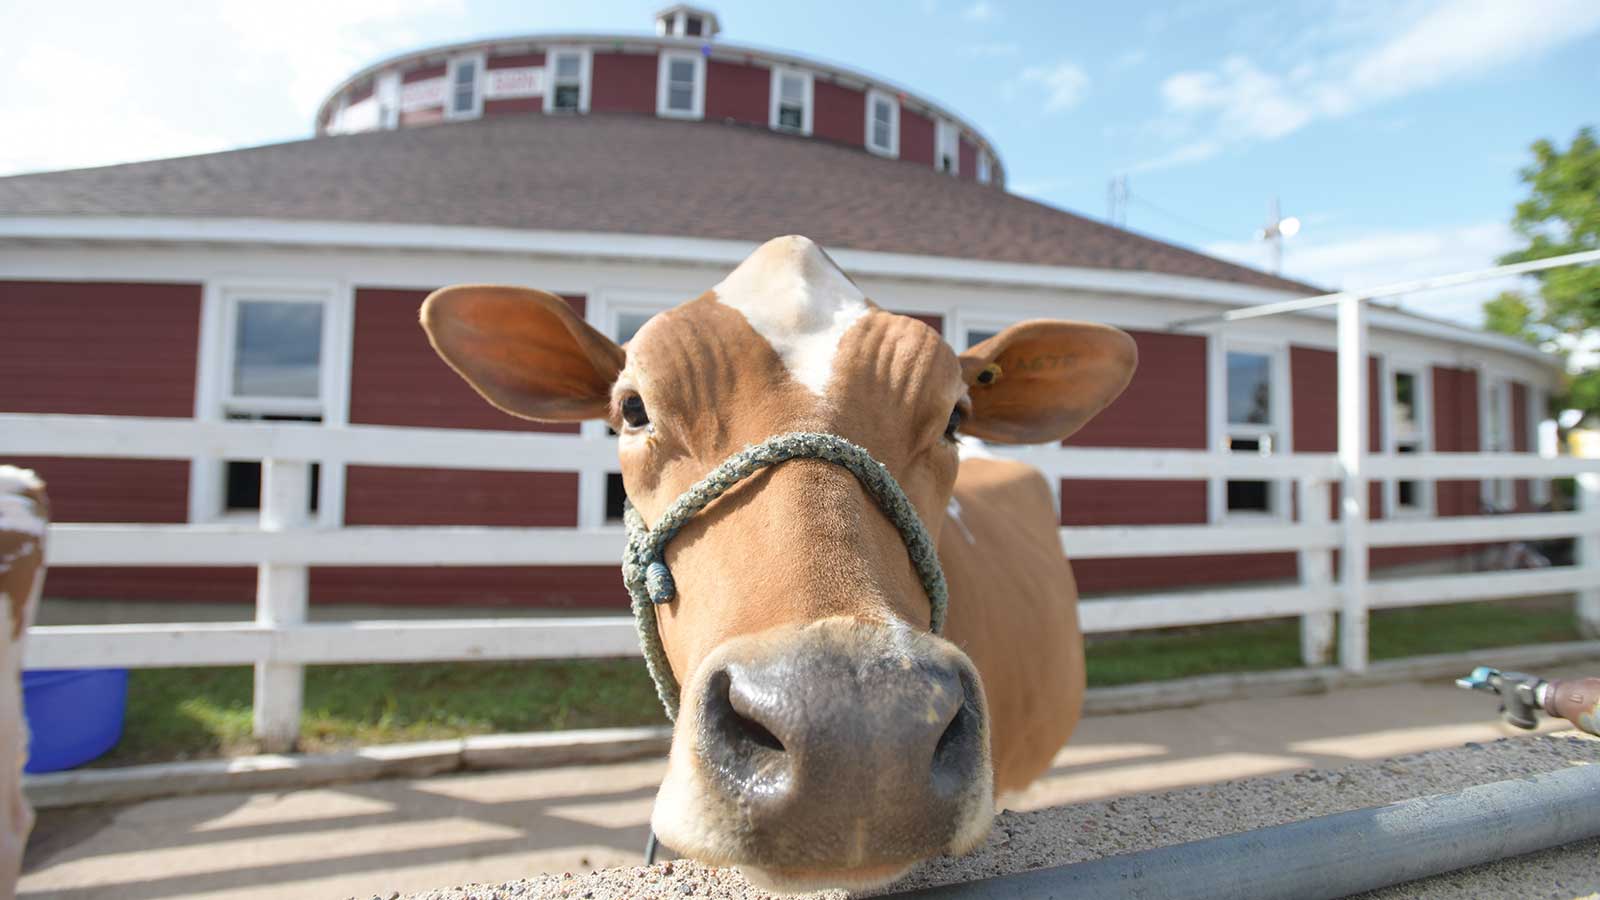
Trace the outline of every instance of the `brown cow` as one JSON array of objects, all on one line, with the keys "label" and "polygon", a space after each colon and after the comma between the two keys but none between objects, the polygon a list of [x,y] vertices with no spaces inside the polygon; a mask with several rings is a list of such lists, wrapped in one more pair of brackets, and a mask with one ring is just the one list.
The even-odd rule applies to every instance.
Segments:
[{"label": "brown cow", "polygon": [[712,291],[652,318],[624,349],[588,325],[551,293],[510,287],[456,286],[432,294],[422,309],[422,322],[439,354],[493,404],[517,416],[546,421],[606,420],[618,433],[623,482],[646,524],[727,456],[779,433],[831,432],[863,446],[897,478],[937,544],[950,591],[944,636],[930,635],[930,605],[899,534],[849,471],[817,460],[791,460],[743,481],[688,522],[666,549],[678,599],[657,609],[662,641],[682,693],[669,764],[651,822],[665,845],[714,865],[736,865],[759,882],[784,890],[873,886],[891,881],[924,857],[972,850],[991,827],[995,794],[1022,789],[1046,769],[1077,723],[1085,688],[1073,573],[1061,552],[1050,486],[1035,469],[1007,461],[960,457],[959,435],[1004,442],[1056,442],[1075,431],[1123,390],[1135,367],[1135,344],[1116,328],[1058,320],[1016,324],[958,357],[927,324],[878,309],[808,238],[786,236],[763,245]]},{"label": "brown cow", "polygon": [[35,613],[43,583],[43,556],[49,509],[42,482],[32,472],[0,464],[0,607],[5,608],[0,620],[0,898],[14,897],[24,848],[34,819],[21,787],[21,769],[27,757],[27,736],[21,702],[22,638]]}]

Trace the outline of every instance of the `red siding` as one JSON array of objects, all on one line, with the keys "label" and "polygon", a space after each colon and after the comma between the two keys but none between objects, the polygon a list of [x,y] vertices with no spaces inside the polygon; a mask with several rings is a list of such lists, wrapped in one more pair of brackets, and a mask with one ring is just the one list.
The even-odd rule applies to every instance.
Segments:
[{"label": "red siding", "polygon": [[707,120],[727,120],[764,126],[769,124],[771,70],[741,64],[707,60],[706,70],[705,115]]},{"label": "red siding", "polygon": [[540,96],[505,99],[485,99],[483,112],[485,116],[494,116],[498,115],[542,112],[544,107],[544,98]]},{"label": "red siding", "polygon": [[574,473],[352,466],[347,469],[345,518],[348,525],[460,525],[548,527],[574,527],[577,523],[578,476]]},{"label": "red siding", "polygon": [[977,150],[975,145],[963,138],[959,143],[959,176],[965,180],[975,180],[977,172]]},{"label": "red siding", "polygon": [[814,80],[814,94],[813,137],[831,140],[859,147],[865,143],[865,96],[862,91],[843,87],[823,81],[820,77]]},{"label": "red siding", "polygon": [[6,325],[0,332],[0,411],[166,417],[193,416],[201,294],[200,285],[0,281],[0,304]]},{"label": "red siding", "polygon": [[1205,449],[1207,440],[1206,337],[1130,330],[1139,350],[1140,365],[1125,392],[1068,441],[1076,446]]},{"label": "red siding", "polygon": [[912,111],[901,103],[899,130],[899,159],[932,166],[934,161],[934,123],[931,118]]},{"label": "red siding", "polygon": [[485,68],[489,70],[511,68],[518,68],[539,67],[545,65],[545,55],[541,53],[531,53],[527,54],[507,55],[492,56],[488,58]]},{"label": "red siding", "polygon": [[351,603],[389,605],[432,605],[570,608],[625,610],[629,603],[616,566],[598,566],[534,568],[505,566],[472,568],[434,567],[377,569],[338,567],[314,568],[310,576],[311,595],[315,603]]},{"label": "red siding", "polygon": [[[569,432],[576,433],[575,425],[542,425],[517,418],[492,407],[436,355],[418,322],[418,311],[429,290],[357,288],[350,397],[351,423],[419,427]],[[587,305],[583,297],[565,297],[574,310],[582,316]]]},{"label": "red siding", "polygon": [[101,459],[42,457],[4,457],[3,462],[33,469],[47,482],[54,520],[64,522],[181,523],[187,521],[189,464],[186,460]]},{"label": "red siding", "polygon": [[1067,479],[1062,482],[1061,524],[1070,526],[1115,525],[1203,524],[1207,521],[1207,488],[1205,481],[1085,480]]},{"label": "red siding", "polygon": [[[1293,445],[1295,452],[1336,453],[1338,440],[1337,403],[1337,354],[1333,351],[1296,346],[1290,346],[1290,365]],[[1369,356],[1369,423],[1369,451],[1382,452],[1383,445],[1381,396],[1383,388],[1378,359]],[[1383,518],[1383,485],[1375,481],[1369,485],[1368,508],[1370,518]],[[1338,518],[1338,502],[1333,503],[1334,517]]]},{"label": "red siding", "polygon": [[611,53],[594,53],[592,57],[592,72],[590,110],[594,112],[621,112],[654,113],[656,109],[656,85],[658,58],[654,55]]},{"label": "red siding", "polygon": [[[1436,366],[1432,369],[1434,404],[1434,451],[1439,452],[1476,452],[1480,449],[1478,382],[1477,371]],[[1439,516],[1478,515],[1480,504],[1480,486],[1477,480],[1438,481],[1436,492],[1436,508]]]},{"label": "red siding", "polygon": [[401,77],[402,83],[411,83],[437,77],[444,77],[447,73],[447,64],[441,63],[436,65],[419,67],[403,73]]}]

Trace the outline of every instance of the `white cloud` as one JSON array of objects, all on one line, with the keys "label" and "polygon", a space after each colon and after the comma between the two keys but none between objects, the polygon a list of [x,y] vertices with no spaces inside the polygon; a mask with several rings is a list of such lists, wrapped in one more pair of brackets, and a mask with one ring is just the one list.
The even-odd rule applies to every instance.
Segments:
[{"label": "white cloud", "polygon": [[1343,116],[1401,96],[1454,81],[1480,76],[1501,65],[1532,57],[1600,30],[1600,4],[1592,0],[1439,0],[1407,15],[1403,7],[1373,17],[1371,8],[1346,4],[1334,18],[1307,30],[1333,40],[1332,46],[1315,47],[1300,41],[1282,66],[1263,65],[1248,56],[1230,55],[1211,68],[1173,73],[1159,87],[1164,110],[1163,129],[1192,142],[1197,134],[1222,144],[1281,138],[1317,120]]},{"label": "white cloud", "polygon": [[[1353,237],[1320,240],[1312,227],[1284,243],[1284,275],[1336,290],[1357,289],[1422,278],[1493,267],[1498,256],[1518,246],[1518,237],[1504,224],[1493,222],[1410,230],[1375,230]],[[1481,304],[1503,290],[1517,287],[1518,279],[1501,279],[1460,287],[1402,296],[1393,301],[1414,312],[1473,326],[1482,326]],[[1216,242],[1205,247],[1205,252],[1263,269],[1269,264],[1269,251],[1265,242]]]},{"label": "white cloud", "polygon": [[1087,93],[1090,81],[1086,72],[1074,63],[1064,61],[1053,65],[1028,67],[1019,75],[1018,81],[1023,84],[1035,85],[1043,88],[1046,96],[1044,109],[1048,112],[1058,112],[1070,109],[1079,104]]},{"label": "white cloud", "polygon": [[977,0],[963,10],[962,16],[970,21],[979,22],[986,22],[992,20],[996,14],[996,8],[987,0]]},{"label": "white cloud", "polygon": [[139,4],[101,4],[89,11],[74,4],[33,4],[28,11],[28,27],[0,30],[0,83],[27,87],[0,91],[0,120],[6,123],[5,139],[0,141],[0,174],[105,164],[214,151],[228,147],[309,136],[316,105],[340,80],[382,56],[420,43],[445,29],[460,0],[427,0],[399,9],[379,0],[333,3],[293,0],[264,5],[243,0],[201,4],[153,1]]}]

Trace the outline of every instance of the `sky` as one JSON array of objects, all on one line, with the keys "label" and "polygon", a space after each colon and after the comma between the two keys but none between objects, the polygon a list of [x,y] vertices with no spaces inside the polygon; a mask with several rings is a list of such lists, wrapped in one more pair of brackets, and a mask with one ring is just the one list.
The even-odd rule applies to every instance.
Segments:
[{"label": "sky", "polygon": [[[1284,274],[1337,290],[1483,267],[1517,243],[1507,221],[1526,188],[1517,180],[1532,141],[1544,137],[1564,144],[1585,124],[1600,124],[1600,3],[1595,0],[1187,0],[1096,4],[1014,0],[829,0],[801,3],[722,0],[707,5],[721,16],[726,41],[782,49],[864,70],[936,99],[972,122],[996,144],[1015,192],[1096,218],[1107,217],[1108,182],[1119,174],[1128,180],[1127,228],[1265,269],[1271,257],[1256,236],[1273,197],[1304,226],[1284,247]],[[440,42],[546,31],[649,31],[658,2],[499,0],[345,0],[74,2],[0,1],[0,174],[107,164],[306,138],[318,103],[343,77],[384,56]],[[1405,298],[1410,309],[1467,323],[1481,321],[1480,305],[1504,283]]]}]

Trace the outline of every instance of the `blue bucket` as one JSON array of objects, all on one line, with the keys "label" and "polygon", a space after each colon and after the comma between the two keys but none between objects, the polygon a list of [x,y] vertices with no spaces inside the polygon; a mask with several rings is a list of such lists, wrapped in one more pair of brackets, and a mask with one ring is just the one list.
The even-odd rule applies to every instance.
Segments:
[{"label": "blue bucket", "polygon": [[101,756],[116,744],[122,733],[126,703],[128,673],[126,669],[86,669],[82,670],[38,670],[23,672],[23,702],[30,733],[29,758],[23,770],[28,773],[42,773],[74,768]]}]

